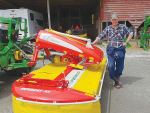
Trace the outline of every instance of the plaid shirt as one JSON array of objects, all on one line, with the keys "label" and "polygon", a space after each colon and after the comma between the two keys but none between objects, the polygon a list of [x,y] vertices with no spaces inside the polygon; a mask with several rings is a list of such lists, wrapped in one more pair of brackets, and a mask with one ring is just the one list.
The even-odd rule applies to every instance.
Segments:
[{"label": "plaid shirt", "polygon": [[112,25],[106,27],[103,31],[97,38],[98,40],[99,38],[99,41],[107,36],[107,40],[108,46],[116,48],[118,48],[122,46],[122,43],[124,39],[124,36],[125,34],[130,35],[134,33],[126,26],[122,24],[118,24],[118,29],[117,27],[116,32]]}]

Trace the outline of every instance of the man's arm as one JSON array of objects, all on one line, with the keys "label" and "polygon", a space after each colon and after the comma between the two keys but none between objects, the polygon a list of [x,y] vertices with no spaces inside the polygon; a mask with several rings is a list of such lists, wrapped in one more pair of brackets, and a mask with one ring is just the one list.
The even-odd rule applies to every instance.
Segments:
[{"label": "man's arm", "polygon": [[100,42],[100,40],[106,37],[107,33],[107,27],[106,27],[101,34],[97,37],[96,38],[94,42],[90,44],[92,44],[93,45]]},{"label": "man's arm", "polygon": [[130,42],[129,41],[132,39],[133,35],[132,33],[131,35],[129,35],[126,41],[127,42],[123,42],[123,46],[124,46],[128,45],[126,44]]},{"label": "man's arm", "polygon": [[122,44],[124,46],[126,46],[132,38],[133,36],[133,31],[131,30],[126,26],[125,27],[125,34],[129,35],[125,43],[124,41]]}]

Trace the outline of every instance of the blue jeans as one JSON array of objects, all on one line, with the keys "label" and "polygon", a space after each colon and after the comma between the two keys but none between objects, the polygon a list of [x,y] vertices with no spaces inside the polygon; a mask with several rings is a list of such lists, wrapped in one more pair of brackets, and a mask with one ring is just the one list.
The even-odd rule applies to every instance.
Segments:
[{"label": "blue jeans", "polygon": [[[124,61],[125,55],[124,56],[124,57],[116,59],[114,56],[110,55],[107,54],[108,60],[108,67],[109,75],[110,79],[113,79],[115,77],[123,75],[122,74],[122,72],[124,68]],[[125,54],[125,51],[123,53]]]}]

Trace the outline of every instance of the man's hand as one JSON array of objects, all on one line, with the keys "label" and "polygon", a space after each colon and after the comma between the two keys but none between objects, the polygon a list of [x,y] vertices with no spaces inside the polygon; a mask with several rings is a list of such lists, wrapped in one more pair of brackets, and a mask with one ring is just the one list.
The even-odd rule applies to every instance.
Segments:
[{"label": "man's hand", "polygon": [[91,45],[94,45],[94,43],[91,43]]},{"label": "man's hand", "polygon": [[126,47],[127,43],[125,42],[123,42],[122,45]]},{"label": "man's hand", "polygon": [[100,41],[98,39],[94,39],[96,40],[90,44],[93,45],[94,45]]},{"label": "man's hand", "polygon": [[126,41],[127,42],[123,42],[122,45],[126,47],[127,43],[130,43],[128,42],[132,39],[133,35],[132,33],[131,35],[129,35]]}]

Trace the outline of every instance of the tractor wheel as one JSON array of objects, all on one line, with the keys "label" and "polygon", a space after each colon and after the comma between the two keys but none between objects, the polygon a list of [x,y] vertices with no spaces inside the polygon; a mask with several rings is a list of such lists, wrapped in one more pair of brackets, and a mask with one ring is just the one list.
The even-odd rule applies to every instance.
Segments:
[{"label": "tractor wheel", "polygon": [[6,73],[6,75],[11,76],[21,76],[25,73],[28,74],[32,71],[36,64],[32,66],[27,68],[19,68],[12,70],[4,70]]}]

